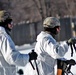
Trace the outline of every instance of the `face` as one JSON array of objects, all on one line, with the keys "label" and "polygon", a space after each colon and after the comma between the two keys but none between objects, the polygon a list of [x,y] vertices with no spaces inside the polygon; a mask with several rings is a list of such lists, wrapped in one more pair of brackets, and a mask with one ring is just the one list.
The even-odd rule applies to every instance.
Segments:
[{"label": "face", "polygon": [[8,24],[8,27],[11,31],[13,27],[13,22],[12,22]]},{"label": "face", "polygon": [[56,26],[58,27],[55,27],[55,34],[58,34],[59,33],[61,29],[60,30],[60,26]]},{"label": "face", "polygon": [[59,33],[61,29],[60,26],[56,28],[57,32],[58,33]]}]

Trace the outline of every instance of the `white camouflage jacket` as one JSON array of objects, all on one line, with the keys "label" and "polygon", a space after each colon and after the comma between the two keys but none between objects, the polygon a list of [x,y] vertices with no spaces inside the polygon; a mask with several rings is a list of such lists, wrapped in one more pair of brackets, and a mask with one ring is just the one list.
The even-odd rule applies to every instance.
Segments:
[{"label": "white camouflage jacket", "polygon": [[[0,27],[0,67],[1,71],[0,69],[1,72],[0,73],[2,75],[16,75],[16,66],[14,65],[21,66],[25,66],[27,63],[29,59],[29,55],[27,54],[22,54],[15,49],[15,45],[10,36],[8,35],[3,27]],[[3,69],[2,71],[1,66]]]},{"label": "white camouflage jacket", "polygon": [[[37,62],[38,69],[39,71],[39,75],[55,75],[56,73],[55,69],[56,71],[56,65],[57,67],[56,63],[57,63],[56,59],[58,58],[62,58],[66,52],[67,52],[69,47],[68,46],[66,42],[65,41],[63,42],[57,43],[55,39],[49,34],[43,31],[37,36],[37,42],[35,48],[35,53],[36,51],[38,55]],[[33,70],[30,64],[29,64],[25,67],[25,71],[26,75],[38,75],[36,70],[37,69]],[[37,66],[34,64],[33,62],[34,66]],[[27,69],[28,67],[28,71]],[[32,72],[29,72],[30,71]]]}]

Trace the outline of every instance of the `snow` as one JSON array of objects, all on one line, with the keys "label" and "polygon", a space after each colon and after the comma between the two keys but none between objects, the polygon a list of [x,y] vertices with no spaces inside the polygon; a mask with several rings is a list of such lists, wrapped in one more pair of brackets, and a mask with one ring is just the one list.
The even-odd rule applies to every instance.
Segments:
[{"label": "snow", "polygon": [[[16,49],[20,51],[20,52],[26,54],[24,53],[28,53],[31,52],[32,48],[33,50],[35,46],[35,43],[31,44],[25,44],[20,46],[16,46]],[[72,58],[71,56],[71,52],[70,47],[67,53],[66,53],[64,57],[69,60],[70,59],[74,59],[76,62],[76,54],[74,50],[74,54]],[[74,74],[76,74],[76,65],[75,65],[71,67],[71,72]],[[18,69],[23,69],[24,73],[24,75],[25,75],[25,68],[26,66],[23,67],[19,66]]]},{"label": "snow", "polygon": [[[31,44],[25,44],[20,46],[16,46],[16,49],[19,50],[20,53],[27,54],[33,50],[35,46],[35,43]],[[22,69],[24,73],[24,75],[26,75],[25,72],[25,67],[27,66],[21,67],[22,66],[17,66],[17,71],[20,69]],[[17,73],[17,75],[18,75],[18,74]]]}]

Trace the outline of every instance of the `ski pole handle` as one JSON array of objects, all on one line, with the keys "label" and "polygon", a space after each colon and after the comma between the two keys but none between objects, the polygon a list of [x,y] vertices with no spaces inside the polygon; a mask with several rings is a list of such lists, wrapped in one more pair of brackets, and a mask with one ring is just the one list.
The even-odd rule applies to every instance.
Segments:
[{"label": "ski pole handle", "polygon": [[[39,75],[39,71],[36,60],[34,60],[36,67],[37,74]],[[31,51],[34,52],[34,50]]]},{"label": "ski pole handle", "polygon": [[[29,61],[33,69],[34,70],[35,70],[34,66],[31,61],[32,60]],[[34,50],[31,51],[34,52]]]}]

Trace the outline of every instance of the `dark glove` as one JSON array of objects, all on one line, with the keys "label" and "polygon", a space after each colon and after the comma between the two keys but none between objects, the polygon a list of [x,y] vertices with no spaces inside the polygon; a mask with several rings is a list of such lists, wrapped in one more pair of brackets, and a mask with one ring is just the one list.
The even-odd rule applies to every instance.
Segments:
[{"label": "dark glove", "polygon": [[36,52],[32,51],[33,52],[29,53],[29,61],[34,60],[36,60],[38,55],[37,54]]},{"label": "dark glove", "polygon": [[69,38],[71,39],[67,40],[67,44],[70,45],[71,44],[75,44],[76,42],[76,38]]},{"label": "dark glove", "polygon": [[68,59],[68,63],[71,65],[75,65],[76,63],[74,59],[70,59],[69,61]]},{"label": "dark glove", "polygon": [[76,52],[76,47],[75,46],[76,42],[76,38],[69,38],[71,39],[67,40],[67,44],[70,46],[71,50],[71,56],[73,56],[73,47]]},{"label": "dark glove", "polygon": [[22,69],[20,69],[16,72],[20,75],[23,75],[24,74]]}]

